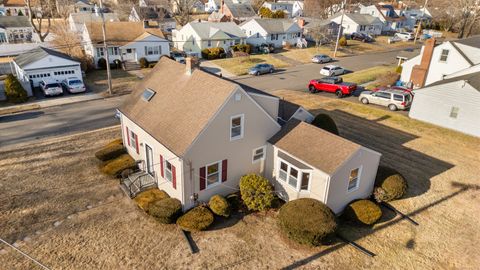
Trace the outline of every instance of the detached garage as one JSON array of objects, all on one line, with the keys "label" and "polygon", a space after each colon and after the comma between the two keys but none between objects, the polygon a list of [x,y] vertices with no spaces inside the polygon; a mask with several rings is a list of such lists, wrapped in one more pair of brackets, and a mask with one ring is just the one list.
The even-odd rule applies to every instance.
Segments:
[{"label": "detached garage", "polygon": [[480,72],[473,73],[443,80],[436,82],[416,91],[412,106],[410,110],[409,117],[440,126],[475,136],[480,137]]},{"label": "detached garage", "polygon": [[31,97],[33,87],[38,87],[40,82],[44,79],[54,80],[60,82],[66,78],[75,77],[83,81],[81,71],[80,62],[63,53],[43,47],[38,47],[20,55],[14,59],[14,65],[16,76]]}]

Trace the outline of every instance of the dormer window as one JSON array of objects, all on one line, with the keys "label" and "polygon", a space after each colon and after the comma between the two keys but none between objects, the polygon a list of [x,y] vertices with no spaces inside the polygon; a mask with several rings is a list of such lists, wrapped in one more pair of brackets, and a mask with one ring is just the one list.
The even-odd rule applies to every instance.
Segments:
[{"label": "dormer window", "polygon": [[148,102],[149,101],[150,101],[155,94],[156,92],[153,90],[149,88],[146,88],[143,93],[142,95],[142,99]]}]

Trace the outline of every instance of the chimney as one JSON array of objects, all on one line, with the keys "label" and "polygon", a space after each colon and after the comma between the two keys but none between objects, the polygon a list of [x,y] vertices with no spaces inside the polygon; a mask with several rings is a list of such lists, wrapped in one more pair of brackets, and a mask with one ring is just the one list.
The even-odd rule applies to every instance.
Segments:
[{"label": "chimney", "polygon": [[194,67],[194,63],[195,65],[194,61],[195,61],[191,56],[187,56],[189,57],[186,57],[185,61],[186,67],[186,73],[187,75],[191,75],[193,73]]},{"label": "chimney", "polygon": [[305,24],[305,20],[303,18],[299,18],[297,21],[297,23],[299,26],[299,27],[303,29]]},{"label": "chimney", "polygon": [[221,1],[220,13],[223,14],[224,14],[224,0]]},{"label": "chimney", "polygon": [[424,86],[425,84],[429,69],[434,49],[435,45],[435,38],[431,38],[426,41],[423,49],[421,61],[419,65],[415,65],[412,70],[411,77],[410,75],[410,80],[415,88],[420,88]]}]

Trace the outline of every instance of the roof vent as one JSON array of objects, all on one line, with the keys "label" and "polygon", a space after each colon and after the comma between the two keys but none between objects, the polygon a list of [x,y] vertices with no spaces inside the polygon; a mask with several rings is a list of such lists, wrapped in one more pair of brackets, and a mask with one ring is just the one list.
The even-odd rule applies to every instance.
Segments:
[{"label": "roof vent", "polygon": [[143,93],[142,95],[142,99],[148,102],[149,101],[151,100],[156,93],[155,91],[149,88],[146,88]]}]

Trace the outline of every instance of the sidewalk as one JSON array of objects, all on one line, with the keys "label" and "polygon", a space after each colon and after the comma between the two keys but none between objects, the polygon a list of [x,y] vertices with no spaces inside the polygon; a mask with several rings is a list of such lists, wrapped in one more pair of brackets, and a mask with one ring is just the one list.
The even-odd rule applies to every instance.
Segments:
[{"label": "sidewalk", "polygon": [[106,98],[100,93],[86,93],[86,94],[75,96],[61,97],[50,99],[45,99],[38,101],[34,101],[23,104],[15,105],[4,107],[0,107],[0,115],[10,114],[25,111],[39,109],[56,106],[75,103],[94,100]]}]

